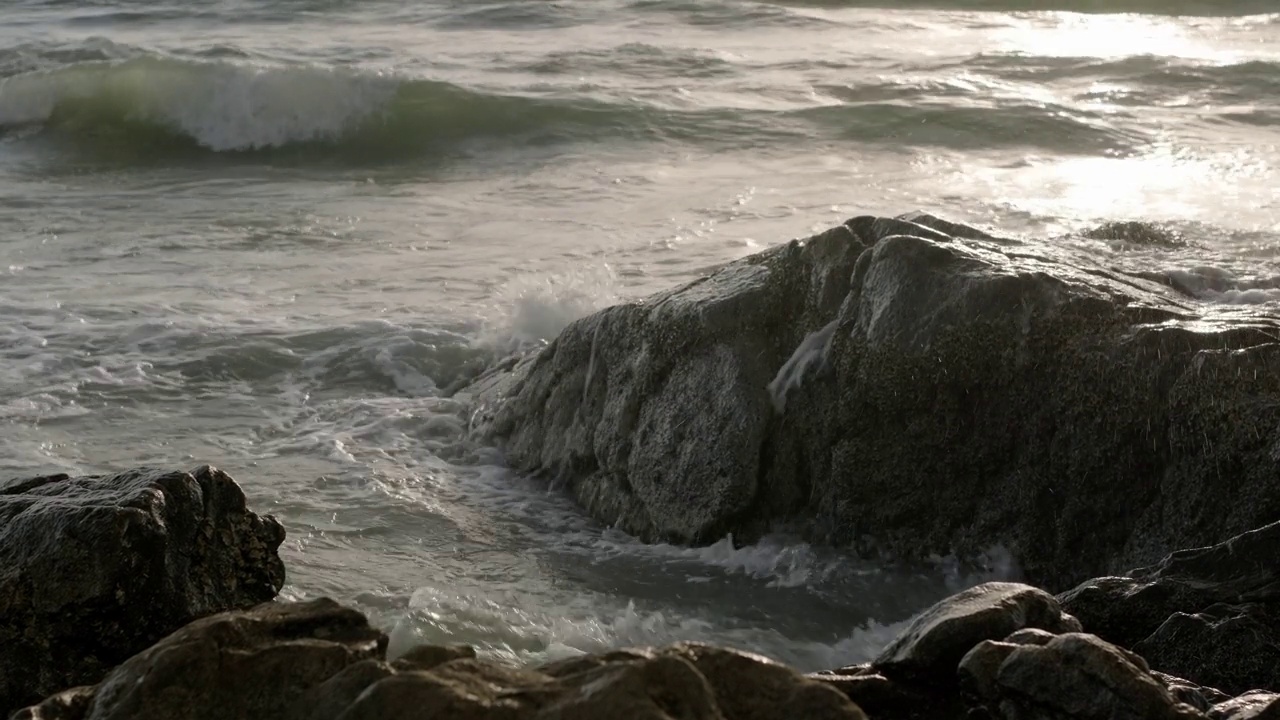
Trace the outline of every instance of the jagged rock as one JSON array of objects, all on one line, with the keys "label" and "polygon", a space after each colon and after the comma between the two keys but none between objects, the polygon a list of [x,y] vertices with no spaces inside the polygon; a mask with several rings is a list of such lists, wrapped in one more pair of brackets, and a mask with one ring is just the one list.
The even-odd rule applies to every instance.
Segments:
[{"label": "jagged rock", "polygon": [[1273,523],[1212,546],[1175,552],[1153,566],[1130,571],[1127,577],[1105,577],[1088,581],[1060,596],[1061,603],[1079,618],[1086,630],[1117,644],[1135,649],[1156,669],[1234,694],[1257,688],[1280,690],[1280,567],[1272,560],[1280,549],[1280,523]]},{"label": "jagged rock", "polygon": [[1209,720],[1280,720],[1280,694],[1264,691],[1255,691],[1215,704],[1209,711]]},{"label": "jagged rock", "polygon": [[1092,720],[1197,720],[1204,717],[1200,712],[1175,700],[1168,690],[1144,668],[1131,662],[1132,657],[1095,636],[1069,632],[1044,645],[1023,645],[1014,649],[999,667],[996,684],[1000,698],[999,711],[1006,720]]},{"label": "jagged rock", "polygon": [[[242,489],[226,474],[206,466],[188,473],[141,469],[110,476],[71,477],[58,475],[0,483],[0,716],[65,688],[97,682],[111,668],[197,617],[252,605],[274,598],[284,581],[284,567],[276,551],[285,536],[282,527],[271,516],[261,517],[247,510]],[[57,701],[74,704],[74,694]]]},{"label": "jagged rock", "polygon": [[[1030,580],[1059,590],[1091,577],[1151,562],[1172,549],[1211,542],[1280,517],[1280,494],[1272,491],[1280,466],[1280,321],[1259,311],[1208,309],[1179,290],[1174,277],[1143,267],[1105,267],[1067,244],[998,238],[927,215],[895,219],[859,217],[829,231],[739,260],[683,287],[579,319],[538,355],[506,364],[466,390],[475,402],[474,432],[499,443],[513,466],[557,480],[595,517],[649,539],[692,542],[755,537],[777,520],[792,521],[816,539],[914,556],[953,552],[966,557],[1001,543],[1013,552]],[[1170,246],[1161,253],[1184,253],[1192,263],[1196,249]]]},{"label": "jagged rock", "polygon": [[962,658],[982,641],[1002,639],[1024,628],[1037,628],[1055,633],[1079,631],[1081,627],[1075,619],[1063,613],[1056,599],[1042,590],[1017,583],[989,582],[966,590],[941,601],[922,613],[873,661],[872,666],[890,676],[914,679],[951,678]]},{"label": "jagged rock", "polygon": [[14,720],[120,720],[140,718],[164,718],[168,720],[194,720],[279,718],[306,692],[361,661],[382,658],[388,638],[368,624],[365,616],[325,598],[301,603],[266,603],[246,611],[221,613],[192,622],[114,669],[96,687],[78,692],[92,694],[92,700],[63,703],[53,712],[45,704],[19,712]]}]

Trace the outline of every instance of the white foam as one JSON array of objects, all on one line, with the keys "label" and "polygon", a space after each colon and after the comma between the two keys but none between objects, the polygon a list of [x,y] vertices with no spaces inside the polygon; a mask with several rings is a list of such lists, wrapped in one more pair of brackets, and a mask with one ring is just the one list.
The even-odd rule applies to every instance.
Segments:
[{"label": "white foam", "polygon": [[1241,277],[1229,269],[1202,265],[1166,271],[1169,279],[1179,288],[1206,302],[1227,305],[1254,305],[1280,302],[1280,276]]},{"label": "white foam", "polygon": [[778,371],[774,379],[769,383],[768,388],[776,410],[780,413],[784,412],[788,393],[801,386],[807,374],[824,366],[833,339],[838,320],[833,320],[821,329],[807,335],[790,357]]},{"label": "white foam", "polygon": [[409,601],[409,612],[399,618],[389,632],[388,657],[396,658],[419,644],[466,644],[475,647],[480,656],[521,664],[538,664],[588,653],[598,653],[625,647],[653,647],[684,641],[707,642],[757,653],[808,671],[833,668],[869,660],[905,626],[906,621],[889,624],[869,622],[830,642],[796,641],[769,627],[749,625],[730,627],[673,613],[641,610],[633,600],[622,606],[603,596],[552,599],[513,592],[499,593],[443,591],[433,586],[417,590]]},{"label": "white foam", "polygon": [[584,265],[566,272],[550,273],[531,272],[514,276],[501,290],[494,310],[486,320],[477,341],[481,345],[504,353],[548,343],[572,322],[618,301],[617,277],[610,265],[601,263]]}]

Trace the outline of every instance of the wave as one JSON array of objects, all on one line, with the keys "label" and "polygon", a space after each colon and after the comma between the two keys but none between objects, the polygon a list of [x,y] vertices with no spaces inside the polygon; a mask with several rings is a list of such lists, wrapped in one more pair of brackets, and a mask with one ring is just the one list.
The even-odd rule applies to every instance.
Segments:
[{"label": "wave", "polygon": [[641,132],[643,124],[617,128],[627,120],[605,104],[588,100],[561,100],[482,93],[443,82],[306,67],[260,67],[224,62],[205,62],[149,57],[114,63],[86,63],[0,79],[0,130],[36,126],[104,146],[122,143],[135,150],[151,146],[165,154],[182,149],[231,153],[258,152],[294,146],[342,146],[349,152],[375,156],[428,150],[482,137],[522,135],[535,142],[575,136],[597,128]]},{"label": "wave", "polygon": [[[1126,136],[1084,113],[1051,112],[1033,105],[966,106],[962,99],[917,108],[903,102],[847,102],[832,96],[824,106],[792,103],[771,109],[663,104],[660,99],[614,98],[569,92],[533,94],[490,92],[440,81],[308,66],[259,66],[225,60],[205,61],[148,56],[119,61],[81,63],[0,78],[0,134],[71,141],[77,149],[132,163],[211,153],[309,159],[319,157],[358,162],[397,162],[416,157],[465,154],[499,144],[528,147],[587,142],[687,142],[707,147],[766,147],[799,142],[958,146],[1042,145],[1070,153],[1072,146],[1122,150],[1141,138]],[[753,91],[743,101],[761,101]]]}]

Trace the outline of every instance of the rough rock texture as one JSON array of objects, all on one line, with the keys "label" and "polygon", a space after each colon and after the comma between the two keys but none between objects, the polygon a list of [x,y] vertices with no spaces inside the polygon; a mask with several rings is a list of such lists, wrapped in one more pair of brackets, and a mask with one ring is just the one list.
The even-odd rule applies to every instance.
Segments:
[{"label": "rough rock texture", "polygon": [[866,720],[866,716],[839,691],[778,664],[750,654],[696,644],[680,644],[661,649],[632,649],[555,663],[539,669],[517,668],[475,659],[473,649],[462,647],[421,647],[388,664],[385,660],[386,637],[370,627],[362,615],[325,599],[299,604],[266,604],[248,611],[226,613],[194,622],[113,670],[97,688],[78,688],[20,712],[16,720],[109,720],[128,718],[163,718],[175,720],[417,720],[428,718],[503,720],[562,720],[598,718],[625,720],[775,720],[798,717],[814,720]]},{"label": "rough rock texture", "polygon": [[1216,704],[1209,711],[1210,720],[1280,720],[1280,695],[1264,691],[1255,691]]},{"label": "rough rock texture", "polygon": [[[276,552],[284,537],[283,527],[270,516],[260,517],[247,509],[242,489],[227,475],[206,465],[189,473],[139,469],[112,476],[71,478],[64,475],[0,482],[0,715],[65,688],[98,681],[111,668],[195,618],[230,609],[250,606],[273,598],[284,582],[284,567]],[[64,702],[76,703],[74,692]]]},{"label": "rough rock texture", "polygon": [[247,611],[221,613],[192,622],[114,669],[95,688],[78,688],[70,701],[62,694],[17,714],[14,720],[121,720],[137,718],[165,718],[169,720],[193,720],[207,718],[278,718],[307,691],[362,660],[382,658],[387,640],[384,634],[370,627],[363,615],[326,599],[300,603],[285,604],[265,603]]},{"label": "rough rock texture", "polygon": [[[1170,274],[1109,268],[1071,243],[1006,240],[919,214],[899,219],[860,217],[807,240],[792,242],[727,265],[699,280],[640,302],[611,307],[574,323],[537,355],[499,367],[466,390],[476,403],[472,429],[502,446],[511,465],[560,481],[592,515],[647,538],[697,543],[725,536],[751,538],[779,518],[801,524],[817,539],[910,556],[954,552],[966,557],[1002,543],[1016,555],[1029,579],[1059,590],[1094,576],[1146,564],[1179,547],[1203,545],[1280,519],[1280,364],[1280,323],[1274,317],[1200,304]],[[1171,244],[1160,253],[1183,253],[1193,263],[1195,249]]]},{"label": "rough rock texture", "polygon": [[1127,577],[1105,577],[1088,581],[1060,596],[1062,603],[1080,619],[1085,630],[1140,653],[1156,669],[1234,694],[1257,688],[1280,690],[1280,566],[1275,559],[1280,551],[1280,522],[1239,535],[1214,546],[1175,552],[1153,566],[1130,571]]},{"label": "rough rock texture", "polygon": [[1017,647],[999,666],[994,683],[999,695],[999,711],[1008,720],[1055,719],[1060,718],[1110,720],[1192,720],[1203,717],[1197,710],[1175,700],[1168,690],[1129,654],[1092,635],[1070,633],[1058,637],[1044,645],[1025,645]]},{"label": "rough rock texture", "polygon": [[[917,718],[958,717],[963,715],[962,693],[967,692],[978,697],[994,697],[994,690],[976,685],[994,685],[995,670],[1016,644],[988,642],[1006,638],[1023,642],[1049,643],[1058,633],[1079,631],[1079,622],[1062,612],[1055,598],[1041,590],[1022,584],[993,582],[976,586],[943,600],[918,615],[871,663],[813,676],[839,689],[876,720],[913,720]],[[993,648],[1006,648],[999,660],[983,655]],[[988,672],[972,672],[974,664],[983,666]]]}]

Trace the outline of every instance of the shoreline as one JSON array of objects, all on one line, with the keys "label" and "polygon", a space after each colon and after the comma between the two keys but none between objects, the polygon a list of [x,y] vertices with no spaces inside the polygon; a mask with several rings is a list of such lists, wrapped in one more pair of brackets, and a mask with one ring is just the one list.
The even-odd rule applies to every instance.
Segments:
[{"label": "shoreline", "polygon": [[[750,540],[780,521],[804,521],[807,536],[844,547],[917,558],[939,547],[963,556],[1004,542],[1033,582],[981,584],[926,609],[871,663],[805,675],[750,653],[698,644],[622,649],[519,669],[476,658],[474,648],[426,645],[388,660],[386,634],[331,599],[281,603],[283,526],[250,510],[236,481],[208,465],[189,472],[141,469],[100,477],[48,476],[0,483],[0,714],[43,720],[128,717],[275,718],[439,717],[560,718],[617,715],[640,718],[819,718],[1199,718],[1245,720],[1280,712],[1280,615],[1275,606],[1280,499],[1273,490],[1280,452],[1280,320],[1265,313],[1220,312],[1198,303],[1174,278],[1091,265],[1043,240],[1004,238],[922,214],[895,218],[855,218],[829,231],[728,264],[692,284],[582,318],[536,354],[500,362],[457,394],[474,402],[472,436],[502,449],[515,469],[559,481],[590,515],[647,539],[698,545],[731,533]],[[1120,227],[1129,242],[1166,243],[1158,232]]]}]

